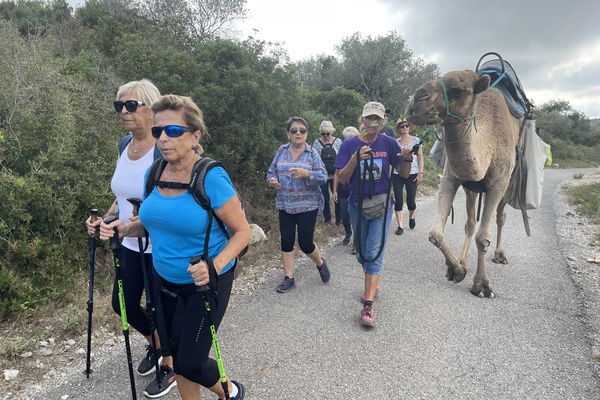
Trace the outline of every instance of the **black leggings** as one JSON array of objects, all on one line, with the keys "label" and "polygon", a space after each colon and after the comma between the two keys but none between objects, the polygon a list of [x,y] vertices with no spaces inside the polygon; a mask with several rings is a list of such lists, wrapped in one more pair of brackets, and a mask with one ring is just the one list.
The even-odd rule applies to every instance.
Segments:
[{"label": "black leggings", "polygon": [[406,201],[408,209],[412,211],[416,209],[416,201],[415,203],[417,189],[417,185],[415,180],[418,174],[411,174],[407,179],[403,178],[398,174],[392,174],[392,183],[394,191],[395,200],[394,211],[401,211],[403,207],[403,187],[406,187]]},{"label": "black leggings", "polygon": [[[156,285],[155,291],[161,300],[157,304],[157,310],[159,325],[159,334],[161,339],[163,355],[173,355],[174,372],[207,388],[214,386],[220,379],[217,363],[214,359],[208,357],[212,344],[209,319],[205,308],[204,297],[206,292],[197,292],[194,284],[183,285],[175,284],[158,277],[163,288],[171,292],[176,292],[187,288],[187,293],[181,297],[174,297],[163,291]],[[228,305],[234,278],[234,267],[218,278],[217,286],[216,307],[213,311],[212,316],[215,329],[219,327]],[[173,326],[178,302],[180,302],[181,315],[178,316],[179,326]],[[214,292],[210,292],[209,296],[214,296]]]},{"label": "black leggings", "polygon": [[313,239],[318,210],[308,211],[296,214],[291,214],[279,209],[279,220],[281,239],[281,252],[293,252],[297,227],[298,234],[298,243],[302,251],[306,254],[311,254],[315,249],[315,245]]},{"label": "black leggings", "polygon": [[[121,277],[123,284],[123,289],[128,323],[144,336],[148,336],[152,333],[150,322],[147,317],[146,310],[140,306],[142,294],[144,290],[144,283],[140,253],[136,252],[122,246],[119,258],[121,265]],[[112,309],[120,316],[120,307],[118,293],[117,277],[115,276],[112,295]],[[152,272],[153,267],[151,254],[144,254],[147,271],[147,275],[150,280],[150,287],[152,287]]]}]

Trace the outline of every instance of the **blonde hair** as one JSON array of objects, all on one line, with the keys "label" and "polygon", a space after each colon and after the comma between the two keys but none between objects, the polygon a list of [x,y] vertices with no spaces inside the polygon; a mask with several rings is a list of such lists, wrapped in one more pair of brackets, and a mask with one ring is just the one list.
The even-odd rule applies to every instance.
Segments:
[{"label": "blonde hair", "polygon": [[146,106],[151,107],[152,104],[159,99],[161,95],[158,89],[149,79],[143,79],[138,81],[131,81],[119,87],[116,97],[117,100],[126,93],[130,91],[134,90],[138,98],[138,100],[143,102]]},{"label": "blonde hair", "polygon": [[347,126],[342,132],[342,134],[346,139],[351,137],[359,135],[359,132],[355,127],[351,126]]},{"label": "blonde hair", "polygon": [[[209,135],[203,118],[203,113],[190,97],[184,96],[180,96],[172,94],[161,96],[156,102],[153,103],[151,108],[154,114],[168,110],[179,112],[181,112],[185,124],[189,127],[200,132],[200,140],[205,135]],[[203,149],[199,143],[195,150],[198,155],[202,155]]]}]

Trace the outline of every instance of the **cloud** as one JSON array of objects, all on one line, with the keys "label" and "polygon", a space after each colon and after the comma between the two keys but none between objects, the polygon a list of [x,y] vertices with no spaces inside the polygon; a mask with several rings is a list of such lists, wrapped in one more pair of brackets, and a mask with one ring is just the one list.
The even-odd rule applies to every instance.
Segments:
[{"label": "cloud", "polygon": [[474,0],[380,0],[387,8],[396,31],[406,39],[408,47],[425,59],[437,62],[442,72],[467,68],[474,69],[479,57],[489,51],[497,51],[513,65],[527,93],[531,91],[542,95],[541,102],[563,95],[576,109],[583,108],[587,116],[600,117],[600,98],[578,97],[586,88],[600,85],[600,26],[594,19],[600,14],[600,2],[593,0],[582,0],[569,2],[553,0],[547,1],[535,0],[529,1],[505,0],[494,3],[484,3]]}]

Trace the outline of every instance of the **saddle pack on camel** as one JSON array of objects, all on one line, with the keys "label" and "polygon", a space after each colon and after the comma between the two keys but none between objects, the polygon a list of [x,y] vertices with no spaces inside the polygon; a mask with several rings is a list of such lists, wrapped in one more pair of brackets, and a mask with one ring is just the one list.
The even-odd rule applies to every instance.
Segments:
[{"label": "saddle pack on camel", "polygon": [[[491,79],[490,88],[498,88],[503,95],[511,114],[516,118],[523,118],[519,133],[519,138],[516,150],[516,162],[504,200],[515,209],[521,210],[525,228],[527,235],[530,236],[529,217],[526,210],[538,208],[541,202],[544,173],[544,168],[549,152],[550,146],[541,140],[536,132],[533,110],[533,105],[526,96],[519,79],[510,63],[506,61],[497,53],[490,52],[483,55],[479,60],[476,67],[477,75],[489,75]],[[481,65],[482,60],[488,56],[496,56],[497,58],[488,61]]]}]

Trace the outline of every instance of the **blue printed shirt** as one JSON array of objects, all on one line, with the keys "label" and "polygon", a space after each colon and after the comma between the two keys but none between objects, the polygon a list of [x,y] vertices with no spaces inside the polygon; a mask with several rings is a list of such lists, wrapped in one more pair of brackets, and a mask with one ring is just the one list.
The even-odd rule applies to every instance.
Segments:
[{"label": "blue printed shirt", "polygon": [[[311,146],[305,143],[305,150],[293,161],[289,142],[288,144],[281,145],[268,170],[267,177],[267,182],[272,178],[277,178],[281,186],[276,196],[276,208],[291,214],[295,214],[318,209],[319,211],[323,209],[324,201],[320,186],[327,182],[328,176],[324,164],[316,150]],[[308,178],[294,179],[289,172],[290,168],[302,168],[308,170],[310,175]]]}]

